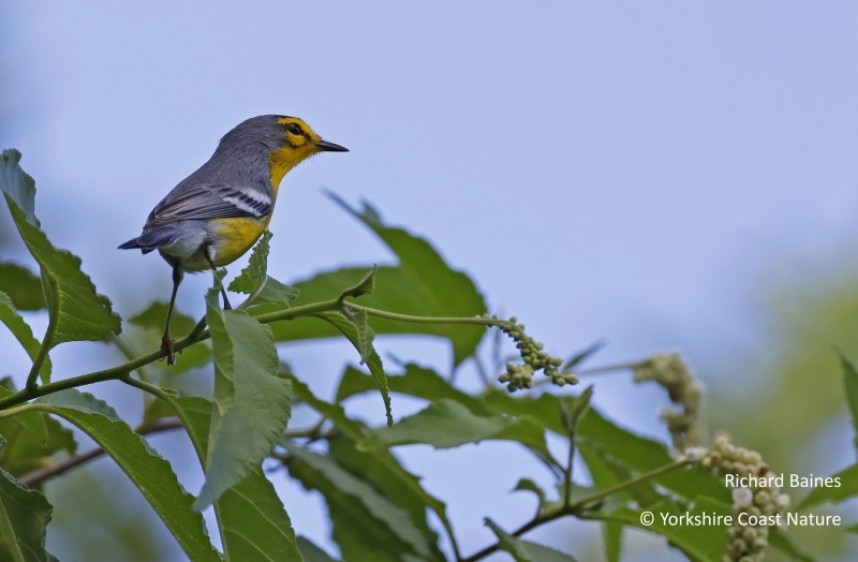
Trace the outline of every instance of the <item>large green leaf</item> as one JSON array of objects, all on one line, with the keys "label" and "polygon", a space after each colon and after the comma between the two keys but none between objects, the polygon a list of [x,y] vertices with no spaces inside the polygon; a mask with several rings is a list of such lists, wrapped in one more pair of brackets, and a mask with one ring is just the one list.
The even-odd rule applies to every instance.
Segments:
[{"label": "large green leaf", "polygon": [[858,495],[858,462],[843,470],[836,473],[831,476],[829,481],[830,485],[820,486],[814,487],[811,491],[797,507],[800,510],[806,510],[824,503],[838,503],[854,497]]},{"label": "large green leaf", "polygon": [[[354,209],[339,199],[332,196],[336,202],[374,232],[399,259],[398,266],[379,266],[374,278],[375,287],[372,295],[361,297],[361,303],[376,308],[405,314],[441,317],[475,316],[487,312],[484,299],[471,279],[463,272],[452,269],[427,241],[402,229],[386,225],[375,210],[367,205],[361,210]],[[372,318],[372,327],[377,334],[423,334],[447,338],[452,345],[455,365],[473,355],[485,331],[478,327],[447,324],[411,324],[380,318]],[[362,278],[370,267],[364,266],[325,272],[294,284],[299,291],[301,304],[338,297],[343,287],[352,286]],[[308,339],[336,336],[336,332],[323,325],[310,326],[305,323],[281,322],[273,328],[277,341]]]},{"label": "large green leaf", "polygon": [[45,550],[45,528],[51,517],[51,506],[40,492],[23,487],[7,472],[0,468],[0,558],[12,562],[45,562],[50,559]]},{"label": "large green leaf", "polygon": [[374,487],[337,464],[332,458],[289,445],[286,445],[290,455],[289,473],[308,489],[318,490],[325,497],[334,527],[334,538],[339,545],[345,560],[405,560],[409,554],[417,556],[423,560],[434,560],[431,541],[414,524],[406,510],[392,503]]},{"label": "large green leaf", "polygon": [[8,295],[18,310],[29,311],[40,310],[46,308],[44,295],[40,278],[25,267],[11,262],[0,262],[0,290]]},{"label": "large green leaf", "polygon": [[93,341],[102,340],[121,329],[121,320],[112,310],[110,302],[107,298],[97,293],[89,277],[82,272],[80,259],[69,252],[55,248],[41,229],[34,210],[35,182],[19,166],[21,155],[17,150],[5,150],[0,157],[0,183],[17,229],[28,249],[40,266],[45,295],[50,314],[49,335],[46,344],[50,347],[69,341]]},{"label": "large green leaf", "polygon": [[[723,517],[731,515],[730,506],[707,497],[695,499],[693,507],[689,508],[667,501],[649,507],[645,512],[652,515],[652,519],[645,519],[642,512],[626,506],[607,514],[594,514],[592,518],[618,522],[659,534],[667,538],[672,546],[679,549],[692,562],[721,562],[728,541],[727,524],[714,522],[715,517]],[[695,525],[681,524],[687,514],[691,518],[700,517],[701,524]],[[671,515],[678,519],[670,519]],[[704,521],[703,517],[711,517]]]},{"label": "large green leaf", "polygon": [[[13,335],[21,344],[32,360],[36,359],[42,344],[34,337],[31,328],[24,320],[17,311],[13,302],[6,293],[0,291],[0,322],[4,323]],[[49,358],[46,358],[41,368],[41,379],[46,382],[50,379],[51,365]]]},{"label": "large green leaf", "polygon": [[517,441],[549,457],[543,429],[530,418],[495,415],[489,416],[480,416],[474,414],[459,402],[449,399],[442,399],[434,402],[418,413],[403,419],[392,427],[384,428],[375,431],[360,444],[362,448],[388,447],[406,444],[428,444],[438,448],[449,448],[468,443],[476,443],[488,439]]},{"label": "large green leaf", "polygon": [[218,290],[214,287],[207,295],[207,321],[210,328],[215,370],[215,405],[213,409],[206,463],[206,480],[196,503],[198,510],[208,506],[226,490],[239,482],[253,470],[261,465],[282,433],[290,416],[291,384],[289,380],[278,375],[279,360],[270,328],[260,323],[244,310],[221,310],[218,306]]},{"label": "large green leaf", "polygon": [[117,464],[129,477],[143,494],[173,534],[190,559],[197,561],[220,561],[220,556],[210,543],[201,514],[192,509],[194,498],[181,487],[168,462],[162,458],[105,403],[87,394],[70,389],[48,395],[29,404],[26,408],[54,414],[64,418],[88,434]]},{"label": "large green leaf", "polygon": [[[218,518],[226,561],[242,562],[246,560],[278,562],[299,562],[301,558],[289,517],[273,486],[259,468],[255,467],[240,482],[228,489],[214,503]],[[183,397],[178,399],[189,434],[197,447],[202,458],[207,457],[209,428],[213,405],[210,401],[196,397]]]}]

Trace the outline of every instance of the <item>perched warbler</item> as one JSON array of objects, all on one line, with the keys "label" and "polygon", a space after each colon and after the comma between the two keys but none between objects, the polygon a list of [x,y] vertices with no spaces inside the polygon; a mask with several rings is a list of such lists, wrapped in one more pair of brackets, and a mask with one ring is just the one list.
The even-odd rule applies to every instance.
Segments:
[{"label": "perched warbler", "polygon": [[[157,204],[148,217],[141,235],[120,245],[118,249],[141,249],[144,254],[157,250],[172,267],[173,286],[162,343],[169,364],[175,364],[174,341],[170,336],[170,323],[178,288],[186,271],[197,272],[229,264],[244,254],[260,237],[270,222],[280,183],[285,174],[305,159],[322,151],[347,152],[347,148],[323,140],[302,119],[286,116],[266,115],[251,118],[241,123],[226,134],[209,160],[175,187]],[[225,309],[231,308],[226,292],[221,288]]]}]

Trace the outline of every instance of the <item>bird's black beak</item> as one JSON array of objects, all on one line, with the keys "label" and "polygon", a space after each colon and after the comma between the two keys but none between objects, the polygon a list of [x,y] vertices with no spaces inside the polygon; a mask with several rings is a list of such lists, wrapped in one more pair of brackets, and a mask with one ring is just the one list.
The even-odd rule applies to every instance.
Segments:
[{"label": "bird's black beak", "polygon": [[340,145],[331,142],[320,140],[315,143],[318,148],[323,151],[342,152],[348,152],[348,149]]}]

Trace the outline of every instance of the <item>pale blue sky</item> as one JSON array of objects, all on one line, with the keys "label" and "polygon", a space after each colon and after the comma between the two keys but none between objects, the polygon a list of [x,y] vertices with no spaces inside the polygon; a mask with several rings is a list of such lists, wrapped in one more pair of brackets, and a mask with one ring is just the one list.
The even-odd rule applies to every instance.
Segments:
[{"label": "pale blue sky", "polygon": [[[176,183],[205,160],[225,131],[249,116],[273,112],[301,116],[326,138],[351,148],[351,153],[319,156],[286,177],[274,221],[272,274],[286,282],[326,267],[388,260],[377,242],[320,194],[323,186],[354,202],[366,197],[391,221],[428,236],[451,262],[473,274],[494,308],[518,315],[552,352],[566,353],[604,336],[610,340],[604,360],[638,358],[665,348],[681,347],[704,374],[726,355],[752,355],[773,336],[757,318],[768,282],[825,272],[835,256],[854,255],[858,201],[858,37],[858,4],[850,2],[588,3],[438,2],[422,3],[328,1],[323,4],[280,2],[210,3],[24,3],[4,6],[1,61],[7,78],[0,96],[4,118],[0,147],[18,147],[39,187],[37,210],[48,233],[81,256],[86,270],[126,318],[140,295],[165,298],[169,289],[169,268],[156,257],[115,251],[116,245],[136,235],[150,208]],[[492,504],[449,502],[465,526],[464,547],[469,552],[491,540],[479,523]],[[182,287],[180,307],[199,314],[208,277],[199,276]],[[626,410],[626,388],[608,381],[596,399],[606,407]],[[319,363],[318,352],[294,351],[296,363],[336,372],[340,363]],[[407,347],[425,361],[443,362],[443,346]],[[298,529],[319,538],[325,532],[293,516]],[[660,408],[656,405],[641,414],[618,412],[636,424]],[[458,489],[441,476],[427,478],[438,490]],[[417,452],[411,467],[420,472],[432,455]],[[658,393],[636,393],[637,400],[662,399]],[[498,494],[515,484],[499,477]],[[472,459],[487,449],[459,453]],[[503,522],[521,521],[512,511]]]}]

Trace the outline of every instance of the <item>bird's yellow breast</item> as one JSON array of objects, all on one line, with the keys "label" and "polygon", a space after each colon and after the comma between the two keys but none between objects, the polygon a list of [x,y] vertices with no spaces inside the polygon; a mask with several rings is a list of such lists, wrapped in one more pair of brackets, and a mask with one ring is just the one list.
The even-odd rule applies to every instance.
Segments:
[{"label": "bird's yellow breast", "polygon": [[226,218],[213,220],[216,232],[214,264],[218,267],[228,265],[243,255],[259,238],[268,226],[272,214],[262,219],[246,218]]}]

